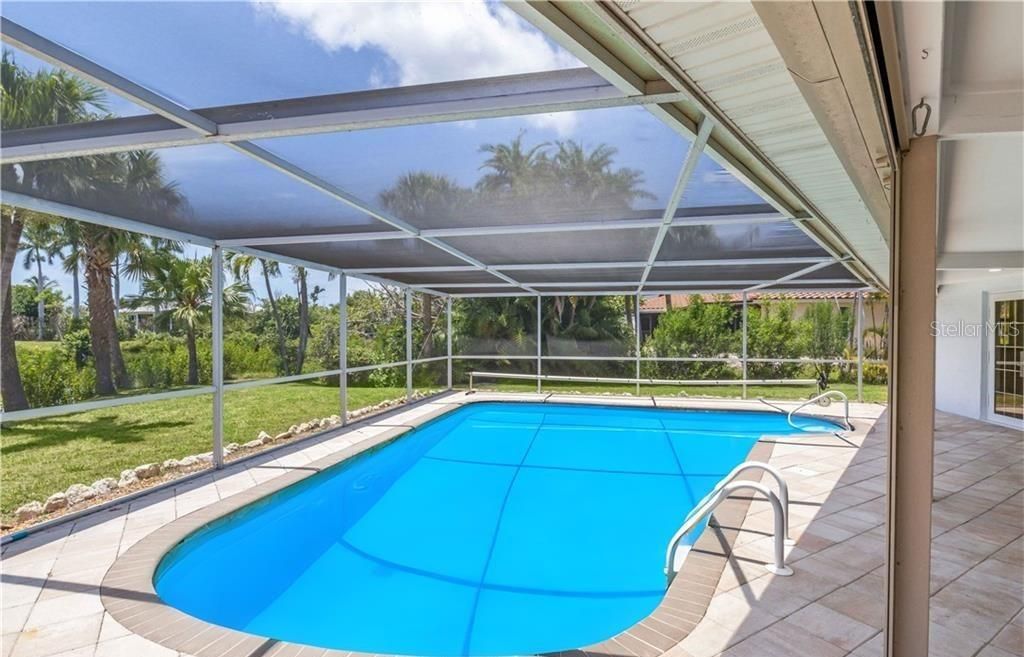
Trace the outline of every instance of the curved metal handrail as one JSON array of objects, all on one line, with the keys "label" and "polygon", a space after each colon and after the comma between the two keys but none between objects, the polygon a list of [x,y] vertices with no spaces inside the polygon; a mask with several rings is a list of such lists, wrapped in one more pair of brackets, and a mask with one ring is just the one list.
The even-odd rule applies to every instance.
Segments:
[{"label": "curved metal handrail", "polygon": [[774,478],[778,486],[778,496],[784,512],[784,540],[787,545],[791,545],[795,543],[789,536],[789,502],[788,485],[780,471],[775,467],[761,461],[746,461],[737,466],[718,482],[714,488],[703,498],[698,506],[723,487],[734,480],[742,473],[749,470],[760,470],[766,472]]},{"label": "curved metal handrail", "polygon": [[766,497],[773,507],[774,525],[774,563],[766,564],[766,570],[780,576],[788,576],[793,574],[792,569],[785,565],[784,528],[785,516],[781,502],[776,494],[763,484],[746,481],[726,483],[719,488],[691,513],[680,529],[671,537],[666,551],[665,572],[670,584],[675,575],[674,564],[679,542],[682,538],[695,529],[698,524],[734,492],[741,490],[752,490]]},{"label": "curved metal handrail", "polygon": [[849,400],[846,394],[838,390],[828,390],[807,400],[788,412],[787,417],[787,423],[794,428],[804,430],[803,428],[795,424],[792,420],[793,415],[801,409],[822,399],[832,396],[838,396],[844,403],[844,427],[848,430],[852,430],[853,427],[850,421],[849,412]]}]

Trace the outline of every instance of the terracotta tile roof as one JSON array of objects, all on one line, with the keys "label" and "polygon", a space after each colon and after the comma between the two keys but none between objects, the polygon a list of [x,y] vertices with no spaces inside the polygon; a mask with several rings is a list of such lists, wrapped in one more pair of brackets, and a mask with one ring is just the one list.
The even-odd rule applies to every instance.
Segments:
[{"label": "terracotta tile roof", "polygon": [[[857,293],[853,291],[830,292],[810,291],[781,293],[777,292],[762,293],[753,292],[748,295],[748,301],[801,300],[809,301],[831,299],[854,299]],[[666,295],[659,295],[644,298],[641,304],[640,312],[659,313],[666,311]],[[741,293],[725,293],[721,294],[704,294],[700,295],[705,302],[714,302],[725,298],[731,303],[742,303],[742,297]],[[685,307],[689,304],[690,294],[671,294],[672,307],[677,308]]]}]

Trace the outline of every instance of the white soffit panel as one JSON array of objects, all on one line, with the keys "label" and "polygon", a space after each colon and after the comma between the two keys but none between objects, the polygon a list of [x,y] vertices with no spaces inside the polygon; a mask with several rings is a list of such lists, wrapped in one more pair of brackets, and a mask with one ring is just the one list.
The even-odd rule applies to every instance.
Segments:
[{"label": "white soffit panel", "polygon": [[858,257],[882,277],[887,277],[889,251],[886,238],[873,218],[803,97],[752,5],[747,2],[621,2],[620,6],[629,16],[721,110],[843,236]]}]

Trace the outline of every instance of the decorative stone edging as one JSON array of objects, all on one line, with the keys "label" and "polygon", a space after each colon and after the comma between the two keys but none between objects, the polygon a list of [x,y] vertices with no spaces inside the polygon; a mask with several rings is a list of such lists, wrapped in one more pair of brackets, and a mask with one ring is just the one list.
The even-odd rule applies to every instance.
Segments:
[{"label": "decorative stone edging", "polygon": [[[28,524],[42,516],[66,511],[98,498],[105,498],[120,490],[138,489],[146,481],[155,479],[163,475],[194,471],[213,463],[213,452],[206,452],[186,456],[180,459],[168,459],[160,463],[147,463],[121,471],[119,479],[108,477],[97,480],[90,485],[74,483],[64,491],[53,493],[43,501],[31,501],[17,508],[12,514],[18,524]],[[314,418],[308,421],[290,426],[286,431],[271,435],[265,431],[260,431],[255,439],[241,444],[233,442],[224,446],[225,455],[249,452],[270,444],[341,426],[341,416],[336,414],[322,418]],[[404,404],[405,398],[387,400],[348,412],[348,420],[355,420]],[[426,392],[414,391],[410,401],[421,400],[437,392],[432,390]]]},{"label": "decorative stone edging", "polygon": [[[392,428],[309,464],[189,514],[164,526],[142,539],[117,559],[103,579],[100,591],[104,608],[129,631],[168,648],[200,657],[256,657],[270,654],[281,655],[301,652],[303,646],[217,626],[188,615],[164,603],[154,591],[154,574],[164,556],[196,531],[242,508],[292,485],[327,468],[391,442],[416,426],[401,426]],[[626,630],[598,644],[549,654],[544,657],[659,657],[683,640],[697,625],[706,613],[750,505],[750,498],[728,498],[715,510],[716,523],[704,531],[692,547],[658,607],[647,617]],[[446,404],[416,420],[417,427],[476,399]],[[773,449],[772,442],[757,442],[749,453],[748,459],[767,461]],[[338,650],[315,649],[323,657],[396,657]]]}]

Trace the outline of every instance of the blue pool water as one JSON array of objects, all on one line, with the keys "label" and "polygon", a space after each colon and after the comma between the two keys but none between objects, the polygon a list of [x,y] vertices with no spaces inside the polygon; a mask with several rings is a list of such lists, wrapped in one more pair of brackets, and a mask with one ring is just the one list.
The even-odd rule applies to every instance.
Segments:
[{"label": "blue pool water", "polygon": [[[724,474],[743,461],[760,435],[795,433],[781,414],[520,403],[475,403],[441,417],[370,454],[329,469],[199,531],[166,556],[156,575],[156,591],[165,602],[209,622],[280,640],[355,651],[429,656],[530,654],[590,645],[622,631],[652,612],[664,594],[663,556],[668,540],[694,506]],[[838,427],[822,420],[799,418],[809,428],[831,431]]]}]

